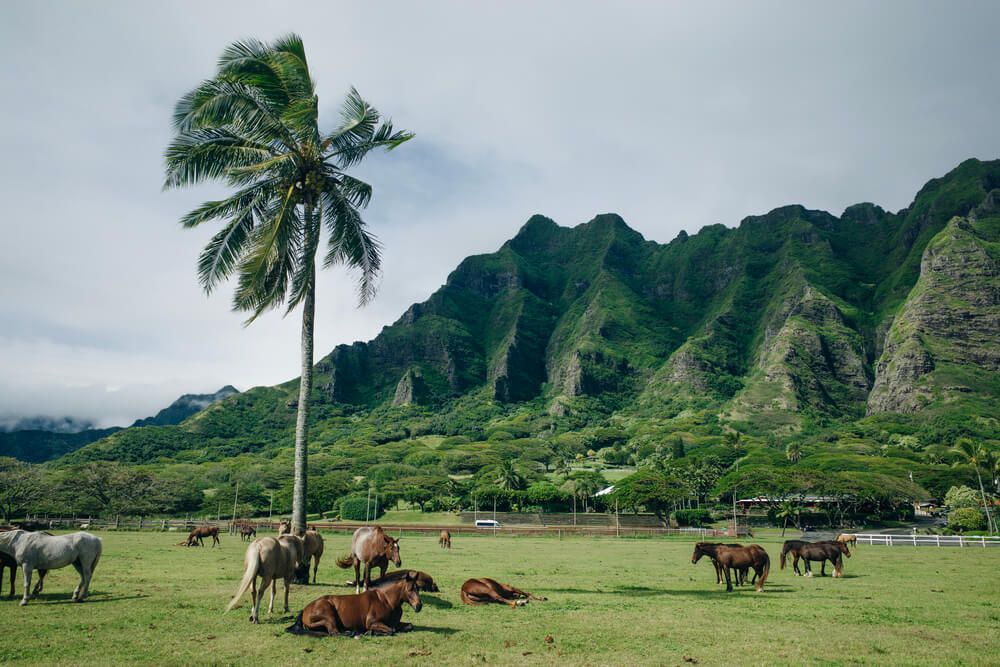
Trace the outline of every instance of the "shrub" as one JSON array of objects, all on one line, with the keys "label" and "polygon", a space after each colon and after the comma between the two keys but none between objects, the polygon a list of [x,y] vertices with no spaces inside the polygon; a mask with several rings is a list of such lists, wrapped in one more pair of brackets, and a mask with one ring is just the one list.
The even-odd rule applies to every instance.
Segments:
[{"label": "shrub", "polygon": [[679,526],[701,526],[710,524],[712,521],[712,516],[709,510],[705,509],[683,509],[674,511],[672,516]]},{"label": "shrub", "polygon": [[952,511],[948,516],[948,526],[953,529],[960,532],[981,530],[985,527],[985,522],[982,514],[978,508],[963,507]]},{"label": "shrub", "polygon": [[962,508],[971,508],[978,509],[980,505],[980,496],[974,489],[964,486],[952,486],[945,496],[945,504],[950,508],[954,510]]},{"label": "shrub", "polygon": [[377,509],[379,514],[372,516],[376,508],[374,501],[369,504],[368,496],[351,496],[340,499],[340,515],[342,520],[360,521],[377,519],[384,515],[385,511],[384,505],[380,502]]}]

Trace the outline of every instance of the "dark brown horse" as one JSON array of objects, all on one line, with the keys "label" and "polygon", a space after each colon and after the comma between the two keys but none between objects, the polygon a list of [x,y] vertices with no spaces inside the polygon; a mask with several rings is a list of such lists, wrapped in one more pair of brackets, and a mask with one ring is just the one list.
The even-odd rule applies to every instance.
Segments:
[{"label": "dark brown horse", "polygon": [[843,555],[850,557],[850,552],[846,544],[838,541],[823,541],[812,543],[800,540],[787,540],[783,546],[781,556],[781,570],[785,567],[787,555],[792,553],[793,561],[793,570],[797,576],[802,576],[798,566],[800,558],[804,561],[806,576],[812,577],[811,561],[821,561],[821,576],[825,576],[825,563],[828,559],[834,567],[834,577],[843,577]]},{"label": "dark brown horse", "polygon": [[245,541],[249,542],[256,539],[256,528],[249,520],[240,520],[236,522],[235,526],[241,537],[241,541]]},{"label": "dark brown horse", "polygon": [[330,595],[321,597],[308,604],[298,616],[295,623],[285,630],[290,633],[323,636],[346,634],[363,634],[369,632],[373,634],[388,635],[412,629],[412,624],[401,622],[403,603],[408,604],[418,613],[422,607],[416,581],[416,572],[405,572],[402,578],[386,586],[352,595]]},{"label": "dark brown horse", "polygon": [[[360,592],[362,582],[366,591],[371,585],[371,567],[380,567],[380,576],[384,576],[390,560],[397,567],[401,567],[401,560],[399,550],[399,540],[392,538],[379,526],[367,527],[357,528],[352,539],[352,552],[337,560],[338,567],[346,569],[353,565],[355,573],[355,580],[356,592]],[[365,564],[363,577],[362,579],[360,567],[361,562]]]},{"label": "dark brown horse", "polygon": [[534,595],[506,584],[501,583],[489,578],[468,579],[462,586],[460,597],[464,604],[474,605],[494,603],[505,604],[513,608],[527,604],[529,600],[545,601],[547,598]]},{"label": "dark brown horse", "polygon": [[449,530],[441,530],[439,537],[439,547],[444,548],[451,549],[451,536]]},{"label": "dark brown horse", "polygon": [[429,574],[421,571],[414,571],[396,570],[371,581],[370,587],[371,589],[384,587],[405,578],[409,575],[416,574],[416,585],[418,590],[424,592],[439,592],[439,588]]},{"label": "dark brown horse", "polygon": [[[724,579],[723,568],[716,555],[716,550],[721,547],[727,547],[738,548],[743,546],[740,544],[727,544],[699,542],[695,547],[701,547],[704,554],[710,557],[714,567],[716,576],[716,583],[721,585]],[[742,585],[746,583],[749,568],[745,568],[737,572],[737,585]],[[756,580],[756,572],[753,580],[751,583]]]},{"label": "dark brown horse", "polygon": [[712,552],[719,565],[723,568],[726,580],[727,592],[731,592],[733,588],[730,570],[742,571],[753,567],[755,573],[756,591],[761,593],[769,572],[769,557],[764,549],[758,545],[751,545],[744,547],[731,547],[723,545],[711,545],[715,548],[707,548],[706,543],[697,543],[692,556],[692,563],[696,563],[703,556],[713,557]]},{"label": "dark brown horse", "polygon": [[211,536],[213,540],[212,547],[216,545],[221,545],[219,538],[219,530],[217,526],[210,525],[196,526],[189,534],[187,541],[187,546],[203,546],[203,539]]}]

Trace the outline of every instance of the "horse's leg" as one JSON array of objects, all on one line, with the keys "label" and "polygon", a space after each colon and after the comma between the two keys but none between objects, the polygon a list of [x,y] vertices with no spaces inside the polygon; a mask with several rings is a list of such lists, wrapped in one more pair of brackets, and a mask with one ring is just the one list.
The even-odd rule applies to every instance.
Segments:
[{"label": "horse's leg", "polygon": [[371,568],[372,567],[370,562],[366,562],[364,567],[363,584],[363,590],[366,591],[369,589],[371,581],[370,582]]},{"label": "horse's leg", "polygon": [[811,565],[811,561],[807,558],[803,557],[804,566],[806,571],[805,577],[812,577]]},{"label": "horse's leg", "polygon": [[359,594],[361,591],[361,587],[362,581],[360,571],[360,561],[357,557],[353,557],[353,562],[355,574],[356,594]]},{"label": "horse's leg", "polygon": [[257,578],[255,575],[252,580],[251,591],[251,610],[250,621],[253,623],[259,622],[257,620],[258,597]]},{"label": "horse's leg", "polygon": [[321,556],[317,554],[313,556],[314,563],[313,572],[313,584],[317,583],[316,582],[317,578],[318,564],[319,566]]},{"label": "horse's leg", "polygon": [[797,553],[793,553],[793,568],[796,576],[803,576],[802,572],[799,568],[800,555],[796,552]]},{"label": "horse's leg", "polygon": [[821,562],[821,577],[825,577],[825,567],[826,559],[824,558]]},{"label": "horse's leg", "polygon": [[731,578],[730,567],[726,566],[725,569],[726,588],[727,592],[732,592],[733,588]]},{"label": "horse's leg", "polygon": [[[271,588],[269,601],[268,614],[272,614],[273,612],[274,601],[276,596],[277,578],[273,577],[266,583],[269,583]],[[266,590],[267,584],[265,584],[261,590]]]},{"label": "horse's leg", "polygon": [[535,596],[532,594],[509,585],[505,584],[500,584],[503,589],[509,593],[523,597],[527,599],[539,601],[546,601],[547,598]]},{"label": "horse's leg", "polygon": [[28,603],[29,597],[29,591],[31,590],[32,570],[30,566],[26,564],[22,564],[23,578],[23,594],[21,604],[19,605],[24,606]]},{"label": "horse's leg", "polygon": [[78,559],[72,563],[72,564],[80,576],[80,581],[76,587],[71,597],[72,600],[77,601],[80,599],[80,595],[86,578],[83,566],[79,557]]},{"label": "horse's leg", "polygon": [[290,583],[292,578],[288,577],[284,577],[284,606],[283,611],[288,614],[289,610],[289,606],[288,602],[289,594]]},{"label": "horse's leg", "polygon": [[395,630],[387,625],[379,621],[369,623],[368,629],[372,634],[385,635],[391,635],[395,634]]}]

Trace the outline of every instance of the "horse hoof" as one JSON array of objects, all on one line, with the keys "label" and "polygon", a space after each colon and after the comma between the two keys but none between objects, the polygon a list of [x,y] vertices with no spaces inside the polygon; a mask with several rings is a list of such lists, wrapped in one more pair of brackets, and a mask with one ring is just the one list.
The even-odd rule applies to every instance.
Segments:
[{"label": "horse hoof", "polygon": [[28,600],[24,599],[22,599],[21,603],[20,601],[20,606],[25,606],[28,604]]}]

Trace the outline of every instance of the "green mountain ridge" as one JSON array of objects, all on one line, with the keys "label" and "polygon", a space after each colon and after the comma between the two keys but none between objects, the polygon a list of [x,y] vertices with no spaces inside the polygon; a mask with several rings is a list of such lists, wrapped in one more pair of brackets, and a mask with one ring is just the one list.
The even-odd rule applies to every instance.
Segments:
[{"label": "green mountain ridge", "polygon": [[[1000,440],[1000,431],[989,418],[1000,406],[1000,274],[997,270],[1000,244],[1000,161],[967,160],[945,176],[926,183],[909,207],[892,214],[869,202],[850,206],[839,217],[793,204],[745,218],[735,229],[715,224],[663,244],[645,239],[615,214],[604,214],[570,229],[536,214],[497,252],[466,258],[425,302],[415,304],[371,341],[338,346],[316,364],[312,437],[315,448],[376,446],[422,435],[483,437],[499,430],[536,439],[615,428],[633,450],[674,433],[717,434],[736,429],[752,438],[797,439],[888,428],[901,434],[933,424],[935,439],[962,433]],[[214,459],[290,448],[297,380],[227,398],[175,426],[124,430],[66,457],[65,462],[112,459],[136,463]]]}]

